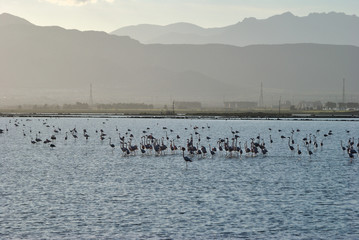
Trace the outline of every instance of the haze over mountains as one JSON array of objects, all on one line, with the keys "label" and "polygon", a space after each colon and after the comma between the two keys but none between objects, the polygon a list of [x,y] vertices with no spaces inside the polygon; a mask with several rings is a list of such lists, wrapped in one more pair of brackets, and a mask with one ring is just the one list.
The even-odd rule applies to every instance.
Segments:
[{"label": "haze over mountains", "polygon": [[112,34],[123,36],[129,36],[146,44],[156,43],[169,44],[201,44],[218,43],[239,46],[243,46],[261,44],[311,43],[345,45],[352,45],[359,46],[359,17],[346,15],[343,13],[314,13],[304,17],[295,16],[289,12],[288,12],[265,19],[247,18],[233,25],[217,28],[204,28],[188,23],[177,23],[164,26],[143,24],[135,26],[129,26],[118,29],[112,32]]},{"label": "haze over mountains", "polygon": [[258,101],[261,81],[263,84],[265,105],[276,104],[279,98],[290,100],[314,99],[319,100],[340,100],[342,84],[342,78],[346,77],[347,95],[358,100],[359,47],[305,43],[297,44],[267,45],[257,45],[241,47],[220,44],[186,45],[143,44],[131,38],[117,36],[103,32],[68,30],[58,27],[42,27],[36,26],[23,19],[7,14],[0,14],[0,97],[0,105],[32,103],[41,104],[88,102],[90,84],[93,85],[94,101],[98,103],[131,102],[142,102],[152,104],[170,104],[172,100],[181,101],[199,101],[210,104],[222,104],[224,100]]}]

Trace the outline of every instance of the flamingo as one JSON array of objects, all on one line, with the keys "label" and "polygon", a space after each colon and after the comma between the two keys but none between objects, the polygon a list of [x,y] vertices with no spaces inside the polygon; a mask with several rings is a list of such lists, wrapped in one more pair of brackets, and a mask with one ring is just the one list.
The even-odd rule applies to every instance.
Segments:
[{"label": "flamingo", "polygon": [[297,144],[297,151],[298,155],[301,155],[302,152],[301,151],[299,148],[299,144]]},{"label": "flamingo", "polygon": [[309,148],[307,145],[307,150],[310,157],[313,153]]},{"label": "flamingo", "polygon": [[212,150],[211,145],[209,145],[209,148],[212,158],[215,154],[214,147]]},{"label": "flamingo", "polygon": [[41,142],[42,141],[39,137],[38,139],[37,133],[36,136],[35,141],[37,142]]},{"label": "flamingo", "polygon": [[342,139],[341,142],[341,147],[344,152],[346,149],[343,145],[342,143]]},{"label": "flamingo", "polygon": [[295,148],[291,145],[290,144],[290,137],[288,137],[288,145],[291,151],[295,150],[293,149]]},{"label": "flamingo", "polygon": [[187,169],[187,164],[188,162],[192,162],[192,161],[189,157],[184,155],[185,148],[183,147],[182,146],[183,158],[184,159],[186,163],[186,167]]},{"label": "flamingo", "polygon": [[124,142],[120,142],[122,143],[121,149],[124,155],[126,154],[129,155],[130,153],[127,147],[127,143],[125,148],[125,143]]},{"label": "flamingo", "polygon": [[116,148],[115,147],[115,145],[111,143],[111,136],[109,139],[109,144],[112,149]]},{"label": "flamingo", "polygon": [[201,150],[204,157],[205,156],[207,152],[206,148],[203,146],[201,146]]}]

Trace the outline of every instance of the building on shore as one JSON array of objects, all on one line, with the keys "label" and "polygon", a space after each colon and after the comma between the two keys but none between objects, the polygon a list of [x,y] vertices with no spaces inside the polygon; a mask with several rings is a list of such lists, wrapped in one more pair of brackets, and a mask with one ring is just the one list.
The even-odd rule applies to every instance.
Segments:
[{"label": "building on shore", "polygon": [[276,109],[289,110],[293,107],[292,106],[291,102],[287,100],[288,101],[281,102],[280,100],[279,104],[281,105],[272,105],[272,109]]},{"label": "building on shore", "polygon": [[297,109],[300,110],[322,110],[323,108],[323,103],[322,105],[321,101],[302,101],[297,105]]},{"label": "building on shore", "polygon": [[233,109],[244,110],[253,109],[257,108],[258,104],[257,102],[243,101],[228,101],[223,103],[226,109]]}]

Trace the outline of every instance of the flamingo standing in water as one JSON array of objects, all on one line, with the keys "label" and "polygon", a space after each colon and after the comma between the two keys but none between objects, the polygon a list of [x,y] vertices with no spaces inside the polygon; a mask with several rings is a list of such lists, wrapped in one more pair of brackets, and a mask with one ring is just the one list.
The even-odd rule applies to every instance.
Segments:
[{"label": "flamingo standing in water", "polygon": [[115,147],[115,145],[111,143],[111,136],[109,139],[109,144],[112,149],[116,148]]},{"label": "flamingo standing in water", "polygon": [[342,139],[341,142],[341,147],[344,152],[346,149],[343,145],[342,143]]},{"label": "flamingo standing in water", "polygon": [[288,145],[291,151],[295,150],[293,149],[295,148],[291,145],[290,144],[290,137],[288,137]]},{"label": "flamingo standing in water", "polygon": [[185,148],[183,147],[182,146],[183,158],[184,159],[186,163],[186,167],[187,169],[187,164],[188,162],[192,162],[192,161],[189,157],[184,155]]},{"label": "flamingo standing in water", "polygon": [[299,148],[299,144],[297,144],[297,151],[298,155],[301,155],[302,152],[301,151]]},{"label": "flamingo standing in water", "polygon": [[307,146],[307,150],[310,157],[313,153],[309,148],[309,146]]}]

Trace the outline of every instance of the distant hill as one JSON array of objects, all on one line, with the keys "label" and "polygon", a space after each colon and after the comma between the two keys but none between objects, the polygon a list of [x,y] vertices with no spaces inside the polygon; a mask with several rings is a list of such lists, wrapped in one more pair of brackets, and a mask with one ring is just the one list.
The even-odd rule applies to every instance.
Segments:
[{"label": "distant hill", "polygon": [[359,46],[359,17],[355,16],[350,16],[343,13],[314,13],[304,17],[298,17],[289,12],[274,16],[261,20],[253,18],[247,18],[236,24],[220,28],[210,28],[206,29],[189,23],[178,23],[165,26],[149,25],[142,25],[123,27],[112,32],[112,34],[123,36],[129,36],[146,44],[151,43],[174,44],[203,44],[216,43],[240,46],[263,44],[310,43]]},{"label": "distant hill", "polygon": [[[341,95],[342,80],[345,76],[348,96],[356,97],[359,90],[358,77],[359,47],[315,44],[256,45],[245,47],[240,47],[218,44],[196,45],[173,45],[153,44],[145,45],[127,37],[120,37],[103,32],[68,30],[58,27],[41,27],[30,24],[26,21],[19,21],[20,24],[14,24],[19,18],[6,14],[6,21],[0,22],[0,104],[19,103],[50,103],[87,102],[89,97],[89,87],[92,82],[95,102],[107,103],[120,102],[169,103],[173,100],[184,101],[198,101],[221,104],[225,100],[241,100],[258,101],[260,83],[263,82],[264,100],[268,105],[277,103],[279,96],[287,100],[313,99],[326,100]],[[4,15],[0,15],[0,19],[4,19]]]},{"label": "distant hill", "polygon": [[19,17],[17,17],[7,13],[2,13],[4,14],[0,14],[0,26],[15,25],[31,25],[31,23],[24,19]]}]

